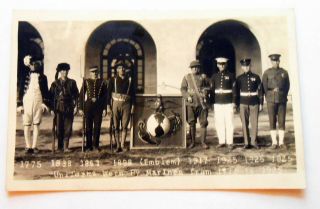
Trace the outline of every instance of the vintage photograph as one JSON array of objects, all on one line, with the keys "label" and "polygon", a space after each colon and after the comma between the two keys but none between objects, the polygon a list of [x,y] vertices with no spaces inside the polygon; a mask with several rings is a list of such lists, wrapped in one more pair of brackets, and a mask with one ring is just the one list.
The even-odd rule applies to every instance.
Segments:
[{"label": "vintage photograph", "polygon": [[67,190],[220,189],[229,188],[240,189],[257,188],[290,189],[305,188],[302,132],[300,115],[299,77],[295,39],[294,14],[290,11],[279,13],[266,11],[262,13],[230,12],[194,14],[179,14],[168,17],[159,13],[152,17],[137,14],[123,16],[108,14],[94,16],[75,12],[67,16],[63,13],[42,12],[37,15],[31,12],[16,11],[12,23],[12,59],[10,95],[7,178],[8,191],[55,190]]}]

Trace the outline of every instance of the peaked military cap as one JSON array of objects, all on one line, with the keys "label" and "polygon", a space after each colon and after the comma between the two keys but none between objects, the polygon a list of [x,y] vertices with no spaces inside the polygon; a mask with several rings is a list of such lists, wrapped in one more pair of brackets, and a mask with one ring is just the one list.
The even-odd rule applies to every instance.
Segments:
[{"label": "peaked military cap", "polygon": [[98,66],[93,66],[89,68],[89,72],[94,72],[98,71]]},{"label": "peaked military cap", "polygon": [[195,60],[191,62],[189,66],[191,68],[195,67],[199,67],[200,66],[200,62],[197,60]]},{"label": "peaked military cap", "polygon": [[228,60],[228,58],[222,57],[218,57],[214,59],[218,62],[216,63],[226,63]]},{"label": "peaked military cap", "polygon": [[66,71],[70,70],[70,65],[67,63],[59,63],[57,66],[56,71],[60,72],[60,71],[64,70],[68,70]]},{"label": "peaked military cap", "polygon": [[251,62],[251,59],[247,58],[243,59],[241,59],[240,62],[241,65],[244,66],[249,66]]},{"label": "peaked military cap", "polygon": [[272,61],[278,61],[281,55],[279,54],[270,54],[269,57]]}]

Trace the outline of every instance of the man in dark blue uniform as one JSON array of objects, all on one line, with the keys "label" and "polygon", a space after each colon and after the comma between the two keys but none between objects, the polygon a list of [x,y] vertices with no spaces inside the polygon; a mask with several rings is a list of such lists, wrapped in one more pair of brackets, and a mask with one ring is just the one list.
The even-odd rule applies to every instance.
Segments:
[{"label": "man in dark blue uniform", "polygon": [[77,104],[79,95],[79,91],[75,80],[68,78],[68,73],[70,69],[70,65],[67,63],[61,63],[57,65],[56,71],[55,81],[51,85],[50,89],[51,101],[51,113],[54,117],[55,133],[58,139],[58,151],[70,152],[69,148],[69,140],[71,136],[72,132],[72,127],[74,116],[77,111]]},{"label": "man in dark blue uniform", "polygon": [[227,65],[228,59],[224,57],[218,57],[216,59],[219,72],[214,74],[211,79],[211,92],[213,92],[214,104],[215,124],[219,140],[218,148],[225,146],[227,146],[231,149],[234,149],[233,143],[234,121],[234,113],[236,106],[236,80],[234,74],[227,70]]},{"label": "man in dark blue uniform", "polygon": [[130,121],[130,117],[134,112],[135,99],[136,97],[134,81],[130,75],[126,74],[126,67],[127,67],[123,61],[118,61],[115,66],[117,72],[116,76],[111,78],[109,82],[108,91],[109,98],[108,101],[108,115],[112,110],[112,116],[115,132],[115,138],[117,147],[116,152],[126,151],[125,142],[128,130],[128,125]]},{"label": "man in dark blue uniform", "polygon": [[99,73],[98,67],[94,66],[89,69],[90,74],[90,78],[84,80],[80,93],[79,102],[79,114],[82,115],[84,114],[85,123],[86,143],[86,151],[97,150],[99,151],[100,134],[102,119],[102,117],[106,115],[106,111],[107,105],[106,106],[107,98],[107,86],[104,80],[98,77]]},{"label": "man in dark blue uniform", "polygon": [[[279,66],[280,64],[280,54],[272,54],[268,56],[271,60],[272,66],[273,67],[268,69],[264,72],[262,80],[263,84],[263,87],[267,103],[269,119],[270,127],[270,131],[272,142],[272,147],[275,148],[284,147],[285,123],[287,100],[288,93],[290,88],[290,84],[288,72]],[[277,140],[277,123],[278,121],[279,136],[279,140]]]},{"label": "man in dark blue uniform", "polygon": [[[258,75],[251,72],[251,59],[242,59],[240,62],[242,70],[245,72],[237,77],[236,83],[237,95],[237,106],[240,110],[240,117],[241,119],[245,146],[243,147],[247,149],[252,147],[255,148],[259,148],[256,141],[257,137],[258,125],[258,115],[260,110],[261,112],[263,105],[263,95],[261,79]],[[251,132],[249,132],[249,120],[251,124]]]}]

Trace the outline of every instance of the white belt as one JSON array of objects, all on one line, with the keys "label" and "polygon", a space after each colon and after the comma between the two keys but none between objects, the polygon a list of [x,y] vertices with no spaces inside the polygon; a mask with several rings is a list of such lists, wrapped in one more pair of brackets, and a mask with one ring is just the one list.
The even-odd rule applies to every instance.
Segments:
[{"label": "white belt", "polygon": [[257,96],[258,94],[258,92],[242,92],[241,91],[240,96]]},{"label": "white belt", "polygon": [[220,94],[232,93],[232,90],[216,89],[215,92],[215,93]]}]

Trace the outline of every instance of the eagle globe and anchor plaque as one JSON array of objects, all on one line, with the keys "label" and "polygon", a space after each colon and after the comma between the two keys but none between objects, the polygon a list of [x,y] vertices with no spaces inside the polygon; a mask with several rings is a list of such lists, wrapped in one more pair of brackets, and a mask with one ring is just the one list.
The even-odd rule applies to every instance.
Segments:
[{"label": "eagle globe and anchor plaque", "polygon": [[182,97],[179,95],[143,95],[137,96],[136,103],[136,110],[133,116],[132,121],[133,126],[132,128],[131,149],[149,149],[172,148],[186,148],[185,124],[185,110]]}]

